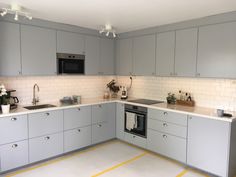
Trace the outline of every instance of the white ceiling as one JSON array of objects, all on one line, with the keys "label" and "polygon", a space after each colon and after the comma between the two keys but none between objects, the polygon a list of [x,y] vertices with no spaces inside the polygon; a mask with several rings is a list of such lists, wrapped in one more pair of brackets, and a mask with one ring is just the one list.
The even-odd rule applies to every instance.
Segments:
[{"label": "white ceiling", "polygon": [[118,32],[119,33],[155,26],[197,18],[236,10],[236,0],[0,0],[0,5],[5,6],[11,3],[16,2],[28,9],[32,12],[33,17],[69,24],[95,29],[99,29],[101,25],[108,23],[116,27]]}]

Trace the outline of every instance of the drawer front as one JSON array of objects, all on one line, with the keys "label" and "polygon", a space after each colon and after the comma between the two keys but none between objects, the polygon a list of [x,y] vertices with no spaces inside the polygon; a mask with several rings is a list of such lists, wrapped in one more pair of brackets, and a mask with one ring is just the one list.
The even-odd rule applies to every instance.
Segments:
[{"label": "drawer front", "polygon": [[92,123],[94,124],[102,122],[111,121],[109,120],[115,121],[116,104],[114,103],[105,103],[107,104],[103,104],[93,105],[92,108]]},{"label": "drawer front", "polygon": [[188,137],[187,136],[187,127],[179,125],[166,122],[152,119],[148,119],[148,129],[151,129],[156,130],[161,132],[170,134],[176,136],[184,138]]},{"label": "drawer front", "polygon": [[166,111],[164,111],[156,109],[148,109],[148,118],[156,119],[158,120],[165,121],[171,123],[177,124],[185,126],[187,126],[187,115],[185,114],[178,113]]},{"label": "drawer front", "polygon": [[152,151],[163,155],[181,162],[186,163],[186,139],[181,138],[166,134],[157,131],[151,130],[149,129],[148,131],[147,148]]},{"label": "drawer front", "polygon": [[70,130],[64,132],[64,152],[69,152],[75,150],[91,145],[91,126],[87,126],[89,127],[86,127]]},{"label": "drawer front", "polygon": [[29,155],[30,163],[38,161],[45,159],[62,154],[63,152],[63,133],[59,133],[57,134],[49,135],[31,139],[29,141]]},{"label": "drawer front", "polygon": [[45,135],[63,131],[63,113],[62,109],[57,111],[43,112],[31,114],[29,114],[29,137],[31,138]]},{"label": "drawer front", "polygon": [[8,117],[0,119],[0,144],[5,144],[18,141],[23,140],[28,138],[28,130],[27,132],[28,126],[27,119],[27,115],[22,115],[20,116]]},{"label": "drawer front", "polygon": [[73,129],[78,127],[82,127],[86,126],[91,125],[91,106],[85,106],[83,107],[76,108],[70,109],[65,109],[64,112],[64,130],[66,130]]},{"label": "drawer front", "polygon": [[1,167],[1,171],[5,171],[19,167],[28,164],[28,140],[24,140],[26,141],[22,141],[13,143],[0,146]]},{"label": "drawer front", "polygon": [[147,144],[147,139],[145,138],[141,138],[143,137],[138,136],[128,133],[125,132],[125,135],[124,140],[127,142],[143,148],[146,148]]},{"label": "drawer front", "polygon": [[115,137],[115,129],[111,129],[111,127],[109,123],[107,122],[102,122],[104,123],[100,123],[92,125],[92,144],[100,143],[101,142],[111,139]]}]

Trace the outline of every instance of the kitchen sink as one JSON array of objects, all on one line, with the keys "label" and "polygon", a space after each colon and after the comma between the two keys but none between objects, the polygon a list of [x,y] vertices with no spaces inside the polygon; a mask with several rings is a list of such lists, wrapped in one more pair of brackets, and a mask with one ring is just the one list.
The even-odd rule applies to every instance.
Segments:
[{"label": "kitchen sink", "polygon": [[46,108],[57,107],[55,105],[47,104],[43,104],[41,105],[27,106],[23,108],[30,110],[33,110]]}]

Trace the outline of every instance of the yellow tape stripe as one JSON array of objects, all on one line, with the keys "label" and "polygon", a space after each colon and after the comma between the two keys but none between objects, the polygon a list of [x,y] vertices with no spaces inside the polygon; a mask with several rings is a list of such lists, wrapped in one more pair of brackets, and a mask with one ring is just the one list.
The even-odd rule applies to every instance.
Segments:
[{"label": "yellow tape stripe", "polygon": [[188,171],[186,168],[185,170],[184,170],[175,177],[181,177],[185,175]]},{"label": "yellow tape stripe", "polygon": [[145,152],[141,154],[137,156],[136,156],[133,158],[128,160],[116,165],[111,167],[107,169],[92,176],[93,177],[97,177],[102,175],[113,170],[125,165],[130,163],[146,155],[147,154],[149,153]]}]

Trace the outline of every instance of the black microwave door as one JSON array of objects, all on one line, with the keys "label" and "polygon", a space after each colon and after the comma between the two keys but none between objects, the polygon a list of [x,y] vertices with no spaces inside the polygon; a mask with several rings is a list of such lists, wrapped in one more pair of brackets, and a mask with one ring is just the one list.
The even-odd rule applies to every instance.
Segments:
[{"label": "black microwave door", "polygon": [[59,64],[59,73],[74,74],[84,74],[84,60],[76,60],[64,59],[60,59]]}]

